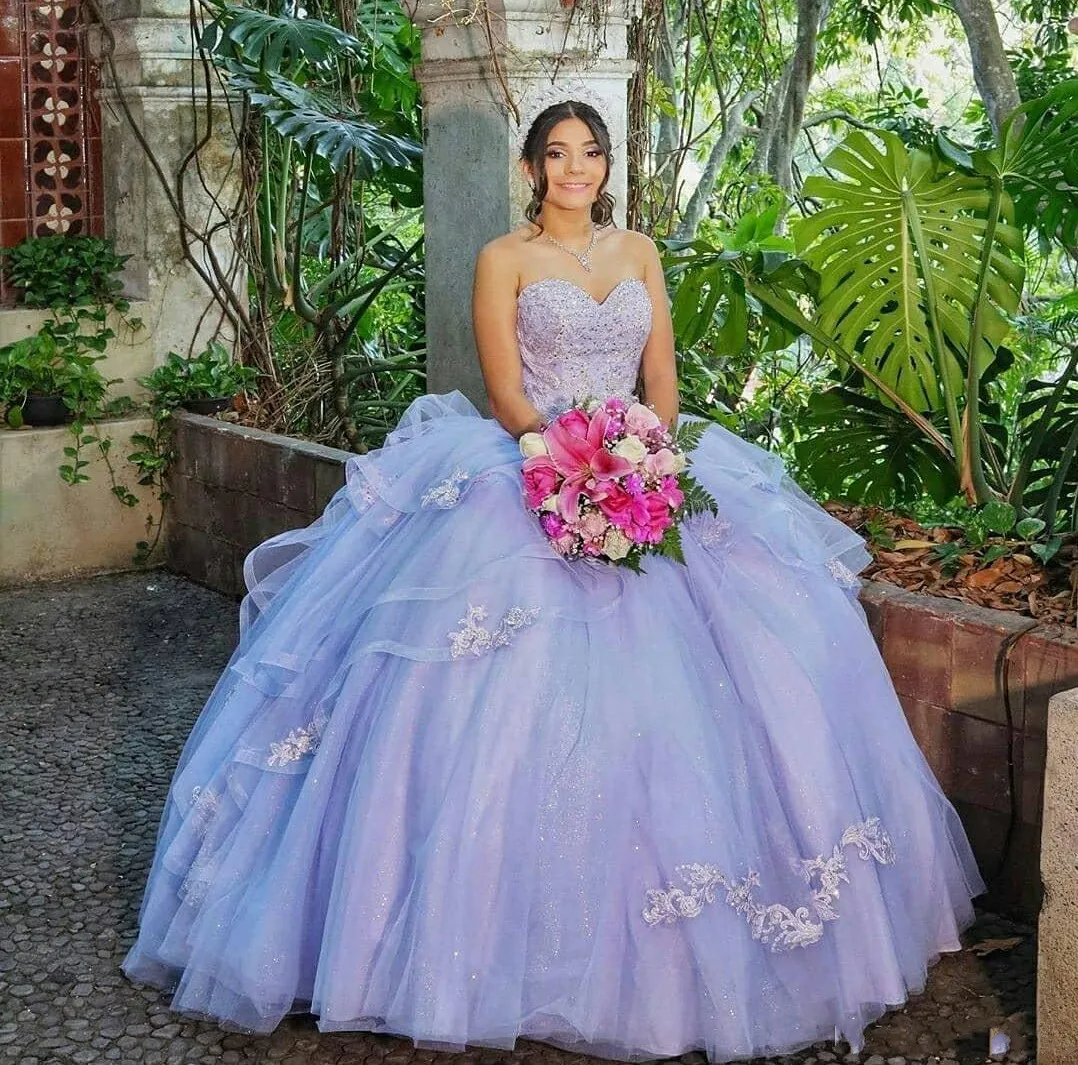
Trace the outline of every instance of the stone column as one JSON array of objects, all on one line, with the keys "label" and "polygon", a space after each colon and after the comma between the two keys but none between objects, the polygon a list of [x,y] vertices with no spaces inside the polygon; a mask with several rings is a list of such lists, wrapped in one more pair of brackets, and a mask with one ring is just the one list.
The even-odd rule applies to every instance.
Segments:
[{"label": "stone column", "polygon": [[1074,1065],[1078,1060],[1078,876],[1078,688],[1055,695],[1049,702],[1046,767],[1044,789],[1041,864],[1044,900],[1040,917],[1037,983],[1037,1059],[1040,1065]]},{"label": "stone column", "polygon": [[[221,313],[197,271],[184,259],[179,222],[161,181],[126,114],[123,103],[149,145],[175,198],[180,168],[191,149],[205,137],[210,120],[203,67],[194,51],[187,0],[115,0],[106,7],[116,73],[115,83],[105,62],[101,62],[102,85],[103,165],[106,228],[120,252],[132,255],[124,277],[128,292],[141,302],[134,312],[143,318],[156,363],[170,350],[199,352],[221,321]],[[218,225],[214,245],[219,262],[229,271],[237,266],[226,214],[235,204],[239,174],[229,110],[218,82],[211,77],[214,105],[208,139],[187,169],[183,189],[184,204],[192,225],[203,233]],[[99,54],[110,45],[100,29],[91,37]],[[242,292],[244,278],[238,273],[232,283]]]},{"label": "stone column", "polygon": [[556,0],[490,0],[485,4],[454,6],[454,0],[420,0],[409,12],[423,34],[423,61],[417,73],[423,92],[425,127],[424,170],[428,387],[433,393],[459,389],[485,411],[485,396],[471,326],[471,287],[475,258],[483,244],[520,224],[529,195],[517,164],[515,107],[527,107],[529,97],[568,80],[586,82],[592,96],[604,101],[604,116],[611,130],[615,160],[609,188],[617,200],[623,222],[626,187],[627,84],[635,65],[626,58],[628,4],[611,5],[605,29],[596,30],[586,25],[583,12],[564,7]]}]

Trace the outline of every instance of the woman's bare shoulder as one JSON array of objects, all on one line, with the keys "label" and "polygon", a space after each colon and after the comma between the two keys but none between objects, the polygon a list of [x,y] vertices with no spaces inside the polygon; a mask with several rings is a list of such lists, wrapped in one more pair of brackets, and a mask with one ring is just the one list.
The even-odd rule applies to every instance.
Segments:
[{"label": "woman's bare shoulder", "polygon": [[640,232],[633,230],[610,227],[603,234],[601,240],[608,250],[619,257],[643,266],[650,262],[656,254],[656,246],[650,237]]},{"label": "woman's bare shoulder", "polygon": [[517,266],[531,244],[533,226],[523,225],[490,241],[481,248],[480,256],[490,264],[503,268],[510,266]]}]

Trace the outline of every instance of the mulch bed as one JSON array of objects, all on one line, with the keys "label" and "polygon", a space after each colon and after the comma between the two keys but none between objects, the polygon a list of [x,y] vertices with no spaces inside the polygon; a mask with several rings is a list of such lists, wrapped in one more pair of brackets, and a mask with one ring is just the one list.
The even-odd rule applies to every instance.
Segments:
[{"label": "mulch bed", "polygon": [[[1015,542],[1011,552],[985,565],[984,548],[971,550],[947,560],[935,546],[960,542],[962,529],[945,527],[925,527],[915,520],[878,508],[832,502],[825,504],[827,511],[866,538],[874,562],[861,574],[873,580],[890,583],[910,591],[956,599],[1033,618],[1047,625],[1059,626],[1062,634],[1078,641],[1078,542],[1070,539],[1046,566]],[[996,537],[987,546],[1006,543]]]}]

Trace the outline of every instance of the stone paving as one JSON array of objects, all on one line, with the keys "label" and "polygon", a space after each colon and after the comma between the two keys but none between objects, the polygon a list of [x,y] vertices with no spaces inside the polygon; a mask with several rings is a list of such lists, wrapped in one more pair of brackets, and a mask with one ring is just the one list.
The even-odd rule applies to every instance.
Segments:
[{"label": "stone paving", "polygon": [[[169,1013],[165,995],[129,984],[118,967],[133,935],[163,796],[184,738],[229,654],[235,636],[236,602],[165,573],[151,572],[0,591],[0,855],[0,1065],[82,1065],[109,1061],[153,1064],[271,1062],[299,1065],[584,1065],[591,1059],[525,1042],[513,1052],[481,1050],[455,1055],[415,1049],[405,1040],[362,1034],[319,1034],[310,1017],[289,1018],[270,1038],[240,1035]],[[1032,1062],[1035,946],[1032,930],[985,914],[970,931],[967,944],[999,948],[982,958],[971,949],[946,957],[932,970],[927,991],[871,1028],[862,1054],[824,1045],[779,1060],[785,1065],[839,1062],[867,1065],[980,1065],[987,1060],[989,1028],[1002,1026],[1011,1040],[1009,1062]],[[703,1065],[702,1054],[681,1058],[687,1065]]]}]

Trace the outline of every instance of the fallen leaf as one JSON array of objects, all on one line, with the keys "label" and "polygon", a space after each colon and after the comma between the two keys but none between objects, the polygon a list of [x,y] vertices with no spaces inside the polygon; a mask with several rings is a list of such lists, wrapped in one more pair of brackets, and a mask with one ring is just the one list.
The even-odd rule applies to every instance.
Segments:
[{"label": "fallen leaf", "polygon": [[1012,950],[1023,942],[1023,936],[1001,938],[990,938],[973,945],[968,949],[982,958],[994,953]]},{"label": "fallen leaf", "polygon": [[902,539],[895,542],[894,549],[898,551],[916,550],[934,547],[934,541],[919,539]]}]

